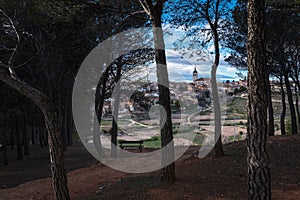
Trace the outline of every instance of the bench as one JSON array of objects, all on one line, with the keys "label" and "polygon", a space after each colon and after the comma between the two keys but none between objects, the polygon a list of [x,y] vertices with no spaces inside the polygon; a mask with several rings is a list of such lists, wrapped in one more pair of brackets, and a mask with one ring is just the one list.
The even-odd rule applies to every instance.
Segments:
[{"label": "bench", "polygon": [[119,142],[121,150],[122,149],[124,149],[126,147],[138,147],[141,153],[143,146],[143,140],[138,140],[130,141],[120,140]]}]

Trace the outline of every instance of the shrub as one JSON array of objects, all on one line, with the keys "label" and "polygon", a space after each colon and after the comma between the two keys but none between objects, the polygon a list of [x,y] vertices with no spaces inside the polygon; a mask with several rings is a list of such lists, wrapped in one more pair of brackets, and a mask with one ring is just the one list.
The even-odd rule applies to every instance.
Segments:
[{"label": "shrub", "polygon": [[292,129],[291,120],[287,120],[285,123],[286,134],[289,135],[292,133]]}]

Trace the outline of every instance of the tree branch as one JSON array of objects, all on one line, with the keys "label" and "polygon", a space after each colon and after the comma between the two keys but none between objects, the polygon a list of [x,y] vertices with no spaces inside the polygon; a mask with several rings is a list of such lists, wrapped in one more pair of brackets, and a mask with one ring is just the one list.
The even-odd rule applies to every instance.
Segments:
[{"label": "tree branch", "polygon": [[[13,31],[17,40],[17,44],[16,45],[12,50],[13,51],[9,59],[7,64],[9,71],[12,74],[10,75],[16,76],[16,75],[13,69],[12,68],[12,64],[15,57],[17,51],[20,44],[20,38],[15,26],[11,18],[0,8],[0,14],[2,14],[8,21],[10,25],[10,29],[11,27]],[[3,62],[1,62],[2,64],[3,66]]]},{"label": "tree branch", "polygon": [[0,44],[0,48],[1,48],[8,51],[13,51],[15,49],[13,48],[9,48],[5,46],[1,45]]},{"label": "tree branch", "polygon": [[46,107],[42,107],[46,104],[49,104],[50,101],[48,97],[43,93],[30,85],[24,81],[15,76],[12,76],[10,72],[4,68],[1,68],[0,66],[0,80],[18,91],[18,92],[32,100],[34,102],[44,111],[44,108]]},{"label": "tree branch", "polygon": [[143,8],[149,17],[150,15],[151,17],[151,10],[149,6],[147,0],[145,3],[144,0],[139,0],[140,3]]}]

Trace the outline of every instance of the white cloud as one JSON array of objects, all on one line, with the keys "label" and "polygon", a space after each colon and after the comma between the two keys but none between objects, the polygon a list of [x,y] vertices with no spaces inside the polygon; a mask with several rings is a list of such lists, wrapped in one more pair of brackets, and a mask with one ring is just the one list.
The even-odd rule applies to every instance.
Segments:
[{"label": "white cloud", "polygon": [[234,73],[238,70],[236,68],[228,67],[227,66],[226,71],[232,73]]},{"label": "white cloud", "polygon": [[[199,61],[199,56],[194,56],[190,58],[188,54],[183,56],[178,52],[174,50],[174,42],[180,40],[185,33],[183,29],[181,28],[176,29],[166,25],[164,27],[165,34],[164,35],[166,50],[167,62],[169,77],[169,81],[177,81],[192,82],[192,74],[196,65],[199,77],[210,77],[212,61],[213,59],[213,54],[208,54],[204,57],[206,57],[206,61]],[[225,77],[222,79],[238,79],[236,74],[237,70],[234,68],[229,66],[224,60],[224,56],[227,55],[227,52],[221,50],[221,58],[219,66],[217,73],[217,77]],[[156,81],[156,70],[154,64],[150,65],[152,66],[147,67],[148,71],[149,79]],[[214,52],[213,45],[210,45],[207,50],[207,52]],[[189,49],[184,49],[187,51]]]}]

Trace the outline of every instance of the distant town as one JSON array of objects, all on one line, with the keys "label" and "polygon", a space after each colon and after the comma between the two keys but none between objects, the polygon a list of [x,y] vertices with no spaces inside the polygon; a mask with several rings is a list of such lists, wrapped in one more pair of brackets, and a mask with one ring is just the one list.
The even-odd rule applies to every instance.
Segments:
[{"label": "distant town", "polygon": [[[211,79],[207,77],[200,77],[197,70],[195,66],[193,73],[190,75],[194,78],[192,82],[170,82],[169,84],[171,101],[171,108],[173,113],[181,112],[180,101],[184,100],[187,105],[197,104],[200,111],[211,106]],[[158,85],[154,82],[150,82],[144,84],[135,91],[129,99],[120,102],[119,116],[125,113],[130,112],[133,118],[138,118],[142,119],[145,118],[149,118],[146,113],[148,112],[151,106],[155,105],[158,101]],[[218,82],[218,86],[219,94],[220,98],[225,98],[236,97],[240,97],[245,98],[248,96],[247,89],[247,78],[246,76],[242,79],[238,80],[227,80]],[[112,113],[112,104],[113,98],[109,98],[105,100],[103,112],[103,117],[111,117]],[[280,82],[277,80],[270,80],[271,89],[273,93],[278,93],[281,91],[280,86]],[[295,86],[295,83],[291,82],[292,90]]]}]

